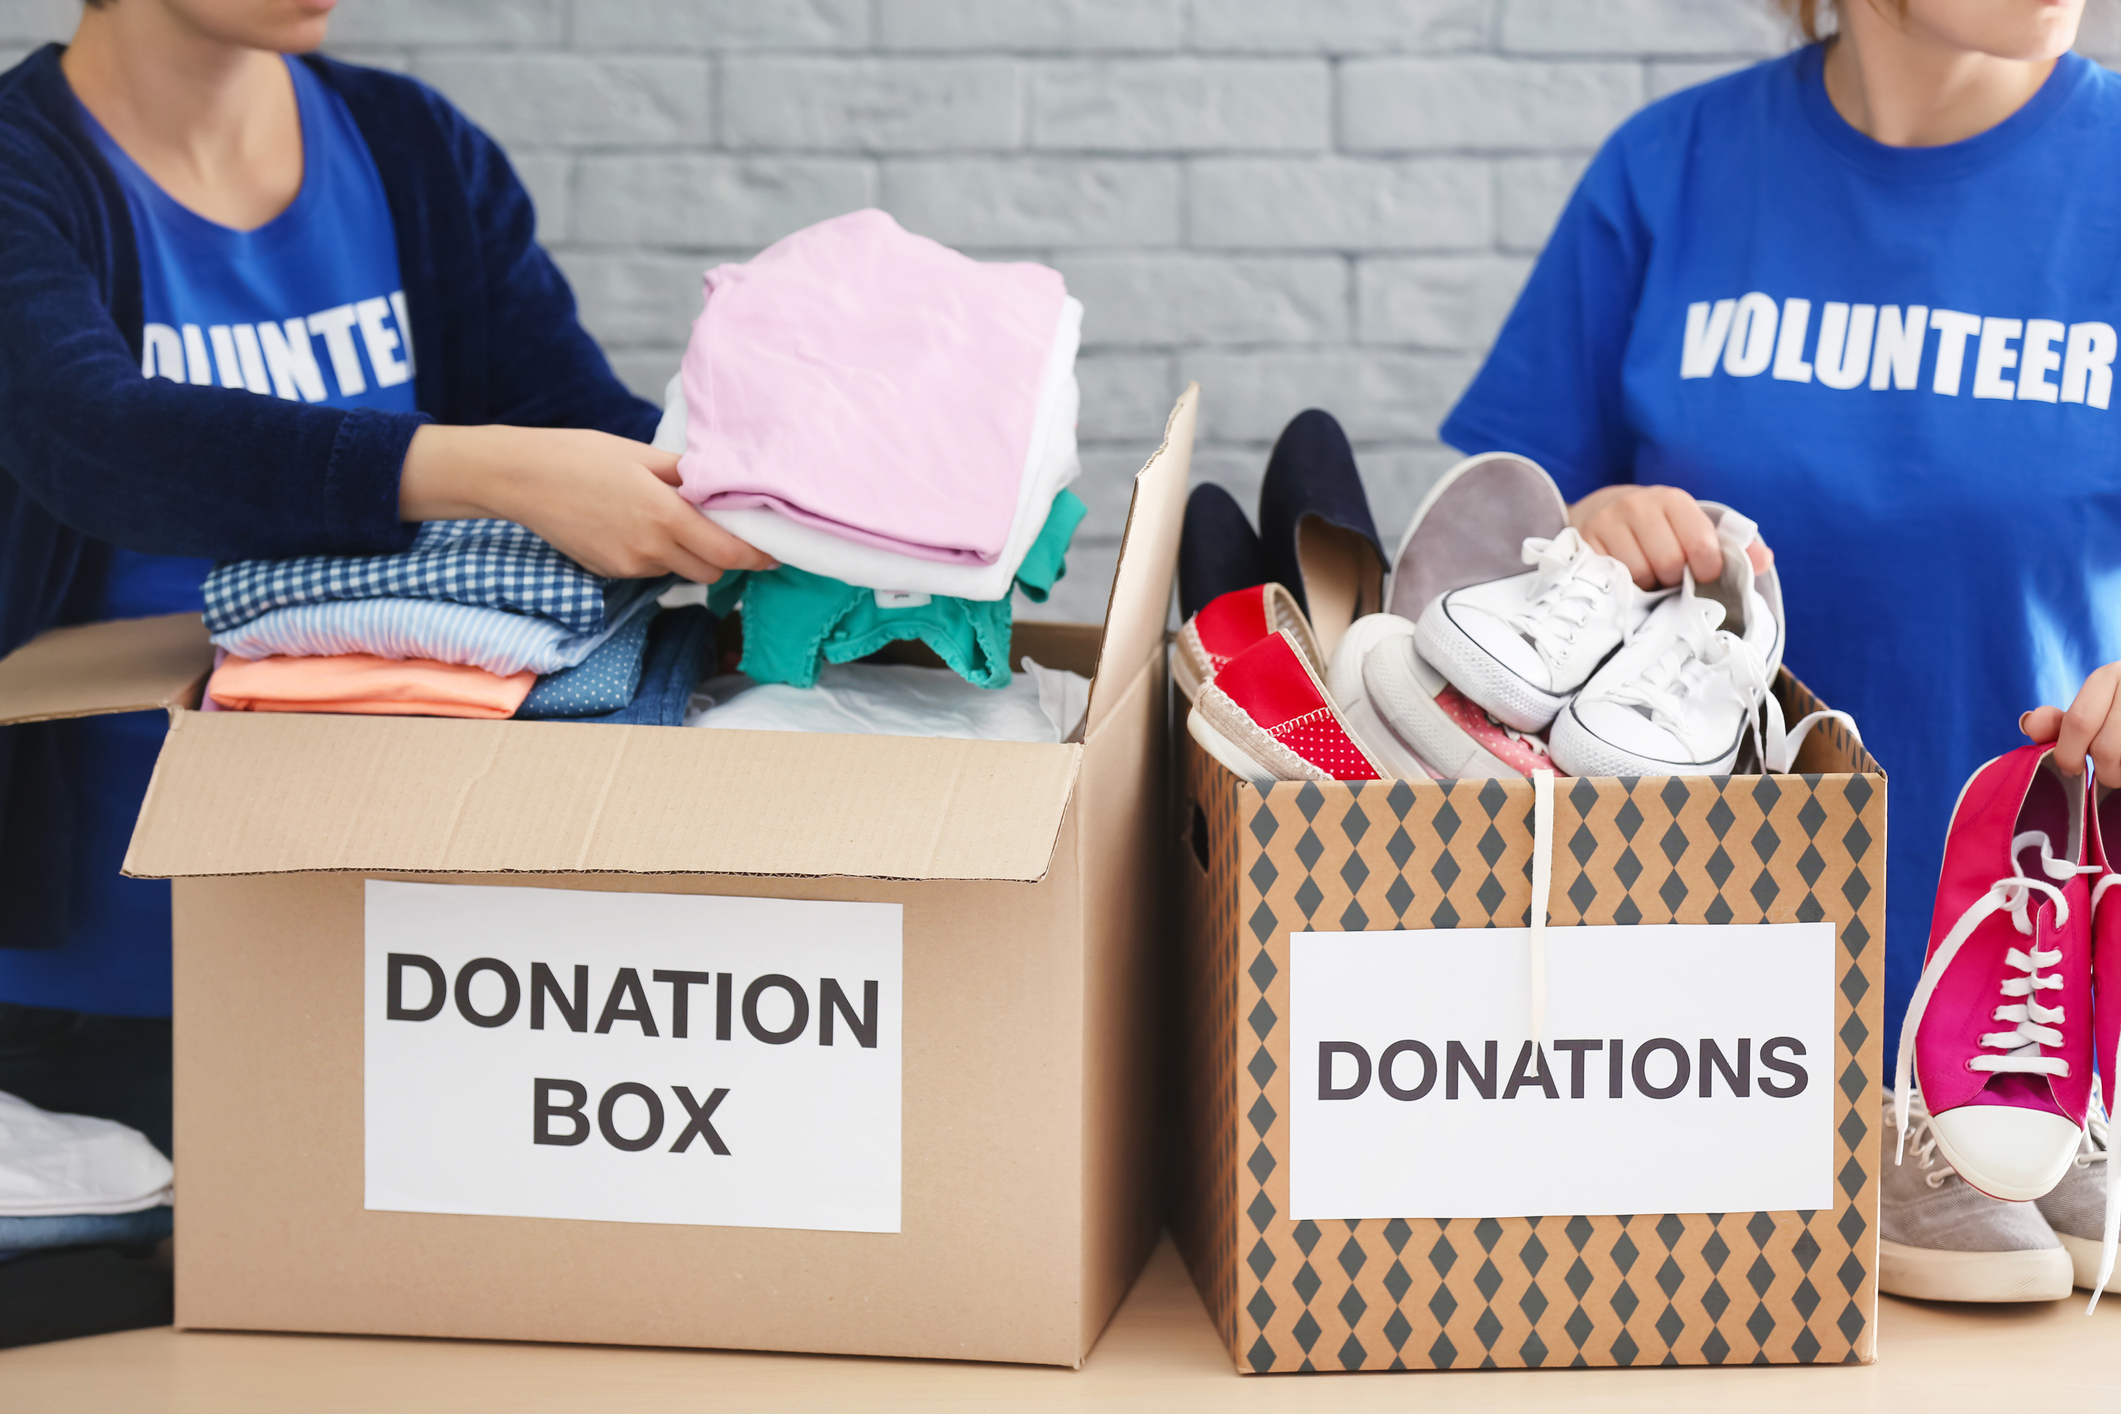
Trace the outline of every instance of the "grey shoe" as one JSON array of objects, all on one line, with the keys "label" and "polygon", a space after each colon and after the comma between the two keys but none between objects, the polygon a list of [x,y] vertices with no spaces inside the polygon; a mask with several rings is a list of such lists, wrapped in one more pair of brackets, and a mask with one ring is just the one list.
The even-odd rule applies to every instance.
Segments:
[{"label": "grey shoe", "polygon": [[[2035,1203],[1996,1200],[1965,1184],[1938,1151],[1929,1115],[1918,1094],[1911,1099],[1904,1161],[1895,1164],[1894,1106],[1887,1092],[1881,1129],[1880,1290],[1917,1299],[1975,1302],[2050,1301],[2068,1296],[2072,1287],[2072,1258]],[[2103,1181],[2099,1212],[2103,1224]],[[2091,1246],[2096,1269],[2097,1240]]]},{"label": "grey shoe", "polygon": [[[2088,1290],[2097,1289],[2109,1185],[2109,1126],[2095,1099],[2088,1132],[2082,1137],[2076,1157],[2055,1188],[2035,1203],[2072,1262],[2075,1286]],[[2121,1271],[2106,1282],[2104,1291],[2121,1291]]]}]

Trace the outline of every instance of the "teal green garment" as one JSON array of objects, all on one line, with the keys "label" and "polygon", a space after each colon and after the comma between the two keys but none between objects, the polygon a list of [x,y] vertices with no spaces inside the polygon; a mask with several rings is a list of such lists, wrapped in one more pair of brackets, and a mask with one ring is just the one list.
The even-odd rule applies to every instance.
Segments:
[{"label": "teal green garment", "polygon": [[[720,615],[741,603],[744,648],[739,670],[756,681],[813,687],[821,662],[847,663],[869,656],[893,641],[916,640],[927,643],[950,668],[978,687],[1001,688],[1011,680],[1008,652],[1013,622],[1011,597],[985,602],[936,595],[920,606],[880,607],[875,591],[788,566],[771,571],[726,576],[711,590],[710,607]],[[1019,568],[1014,586],[1035,602],[1045,602],[1055,582],[1064,576],[1067,549],[1088,508],[1071,490],[1057,493],[1046,521]]]}]

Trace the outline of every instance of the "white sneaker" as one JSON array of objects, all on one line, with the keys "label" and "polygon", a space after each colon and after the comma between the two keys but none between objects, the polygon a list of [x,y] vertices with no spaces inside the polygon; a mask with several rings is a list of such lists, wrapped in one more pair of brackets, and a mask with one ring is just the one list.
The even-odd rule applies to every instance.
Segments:
[{"label": "white sneaker", "polygon": [[1364,682],[1364,663],[1373,650],[1388,640],[1411,637],[1414,626],[1396,615],[1375,613],[1356,619],[1337,644],[1326,675],[1327,690],[1344,717],[1350,734],[1397,779],[1420,781],[1443,778],[1380,715]]},{"label": "white sneaker", "polygon": [[1671,590],[1648,593],[1636,587],[1622,561],[1594,550],[1571,525],[1552,538],[1528,537],[1521,542],[1521,562],[1535,567],[1532,571],[1451,590],[1432,601],[1418,619],[1416,645],[1421,655],[1463,693],[1508,726],[1527,732],[1544,730],[1604,661],[1629,640]]},{"label": "white sneaker", "polygon": [[1717,519],[1725,569],[1716,581],[1697,587],[1689,570],[1678,592],[1659,601],[1639,630],[1591,678],[1555,720],[1549,746],[1558,767],[1572,775],[1729,775],[1750,739],[1771,770],[1784,770],[1805,725],[1786,739],[1778,707],[1772,707],[1771,683],[1781,660],[1784,635],[1779,586],[1770,573],[1757,582],[1744,547],[1755,537],[1754,524],[1723,507],[1705,505]]}]

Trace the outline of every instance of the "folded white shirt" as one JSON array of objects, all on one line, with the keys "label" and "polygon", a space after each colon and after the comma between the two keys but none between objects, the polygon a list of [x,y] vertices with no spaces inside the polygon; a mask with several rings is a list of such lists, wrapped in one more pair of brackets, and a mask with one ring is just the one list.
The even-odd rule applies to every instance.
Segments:
[{"label": "folded white shirt", "polygon": [[817,684],[810,688],[755,683],[736,673],[711,679],[696,689],[686,723],[689,727],[1059,743],[1072,737],[1088,705],[1089,680],[1071,671],[1045,668],[1026,656],[1022,672],[1001,689],[981,689],[948,671],[909,665],[856,663],[821,667]]},{"label": "folded white shirt", "polygon": [[107,1119],[46,1112],[12,1095],[0,1092],[0,1216],[55,1216],[135,1212],[172,1201],[172,1165],[143,1134],[127,1126]]},{"label": "folded white shirt", "polygon": [[[1019,565],[1042,529],[1056,494],[1079,476],[1080,461],[1075,437],[1080,395],[1073,367],[1081,336],[1082,304],[1071,296],[1065,299],[1040,401],[1033,444],[1047,450],[1020,478],[1019,498],[1004,549],[994,564],[948,563],[917,558],[848,539],[765,508],[713,509],[702,512],[730,533],[788,565],[865,588],[989,601],[1007,597]],[[666,389],[665,410],[652,444],[661,450],[682,454],[686,448],[687,412],[679,376],[674,375]]]}]

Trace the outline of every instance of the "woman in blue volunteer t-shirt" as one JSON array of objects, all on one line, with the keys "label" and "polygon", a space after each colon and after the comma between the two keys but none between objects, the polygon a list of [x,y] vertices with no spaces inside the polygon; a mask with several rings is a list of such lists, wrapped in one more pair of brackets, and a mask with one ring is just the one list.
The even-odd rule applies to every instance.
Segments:
[{"label": "woman in blue volunteer t-shirt", "polygon": [[[2113,381],[2121,314],[2121,79],[2071,53],[2083,0],[1840,0],[1836,38],[1659,101],[1624,125],[1591,163],[1482,370],[1441,429],[1454,447],[1521,451],[1553,472],[1590,541],[1627,562],[1643,586],[1718,572],[1717,542],[1695,498],[1725,502],[1757,520],[1775,556],[1788,611],[1788,664],[1829,703],[1851,711],[1891,779],[1885,1054],[1889,1057],[1924,954],[1946,825],[1960,786],[1979,764],[2019,743],[2020,724],[2071,763],[2091,755],[2101,783],[2121,785],[2121,538],[2121,411]],[[1789,0],[1786,7],[1813,36],[1825,5]],[[1894,1186],[1887,1183],[1887,1239],[1895,1238]]]},{"label": "woman in blue volunteer t-shirt", "polygon": [[[624,390],[578,323],[566,284],[536,242],[530,202],[497,148],[437,95],[402,77],[304,57],[322,42],[332,0],[89,0],[72,45],[46,47],[0,78],[0,538],[0,655],[55,624],[201,609],[201,580],[214,559],[402,550],[417,521],[490,515],[520,521],[601,574],[714,577],[719,569],[767,562],[689,509],[674,492],[675,459],[646,447],[659,413]],[[50,1108],[122,1117],[168,1146],[169,887],[117,874],[163,730],[158,714],[0,729],[0,1088]]]}]

